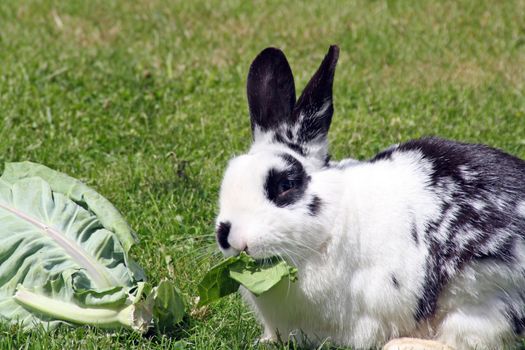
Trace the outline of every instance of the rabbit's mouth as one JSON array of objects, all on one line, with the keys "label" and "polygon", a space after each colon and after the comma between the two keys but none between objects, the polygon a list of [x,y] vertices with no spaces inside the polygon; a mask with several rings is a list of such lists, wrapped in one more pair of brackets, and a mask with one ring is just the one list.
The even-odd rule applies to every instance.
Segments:
[{"label": "rabbit's mouth", "polygon": [[287,264],[291,265],[296,266],[297,262],[289,257],[280,255],[278,254],[273,254],[275,255],[271,255],[264,257],[252,257],[257,265],[263,267],[274,266],[282,262],[284,262]]},{"label": "rabbit's mouth", "polygon": [[258,258],[254,258],[255,262],[259,265],[263,265],[261,266],[268,265],[273,265],[279,262],[285,260],[281,257],[277,256],[269,256],[271,257]]},{"label": "rabbit's mouth", "polygon": [[249,256],[259,265],[274,265],[278,263],[283,261],[289,264],[294,262],[295,259],[285,252],[283,252],[278,249],[267,247],[255,246],[250,247],[246,246],[246,248],[242,251]]},{"label": "rabbit's mouth", "polygon": [[259,251],[261,250],[254,251],[250,249],[246,246],[246,248],[241,251],[245,253],[249,256],[259,265],[275,264],[276,263],[284,260],[283,257],[276,253],[264,250],[265,251]]}]

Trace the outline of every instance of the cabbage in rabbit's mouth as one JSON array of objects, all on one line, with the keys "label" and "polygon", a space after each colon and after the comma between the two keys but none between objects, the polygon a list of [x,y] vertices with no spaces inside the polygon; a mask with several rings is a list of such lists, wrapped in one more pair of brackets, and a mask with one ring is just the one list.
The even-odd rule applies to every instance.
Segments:
[{"label": "cabbage in rabbit's mouth", "polygon": [[230,257],[224,260],[210,269],[201,282],[198,287],[200,299],[199,305],[204,305],[214,301],[226,295],[236,292],[241,285],[256,296],[264,293],[275,286],[283,279],[287,278],[292,282],[297,281],[297,268],[288,264],[281,257],[275,257],[260,259],[256,260],[243,251],[239,255]]}]

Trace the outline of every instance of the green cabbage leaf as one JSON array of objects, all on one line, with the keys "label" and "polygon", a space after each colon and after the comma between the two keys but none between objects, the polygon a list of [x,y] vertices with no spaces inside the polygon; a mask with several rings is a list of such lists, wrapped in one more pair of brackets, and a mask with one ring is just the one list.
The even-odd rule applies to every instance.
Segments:
[{"label": "green cabbage leaf", "polygon": [[7,163],[0,179],[0,282],[0,320],[21,325],[26,328],[42,325],[51,329],[62,323],[91,325],[109,328],[129,328],[142,332],[153,326],[167,331],[181,320],[184,314],[184,303],[179,291],[168,281],[162,281],[158,287],[153,288],[146,282],[145,273],[129,256],[129,250],[137,240],[136,236],[119,212],[108,200],[78,180],[39,164],[24,162],[20,163]]},{"label": "green cabbage leaf", "polygon": [[199,295],[199,305],[205,305],[217,300],[225,296],[236,292],[239,288],[241,284],[254,295],[258,296],[268,291],[286,277],[292,282],[297,281],[297,269],[282,260],[274,259],[262,264],[255,260],[244,252],[237,256],[229,257],[216,265],[209,270],[203,278],[198,287]]}]

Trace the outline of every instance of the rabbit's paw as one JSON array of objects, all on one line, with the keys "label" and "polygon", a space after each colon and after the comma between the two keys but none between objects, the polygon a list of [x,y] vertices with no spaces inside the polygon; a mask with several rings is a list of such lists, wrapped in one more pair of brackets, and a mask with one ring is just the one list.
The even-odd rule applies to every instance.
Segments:
[{"label": "rabbit's paw", "polygon": [[270,336],[261,336],[257,341],[257,343],[261,344],[265,344],[277,342],[275,341],[277,340]]},{"label": "rabbit's paw", "polygon": [[273,333],[266,330],[256,341],[256,345],[261,344],[269,344],[278,342],[278,337]]},{"label": "rabbit's paw", "polygon": [[383,348],[383,350],[452,350],[454,349],[442,343],[436,341],[430,340],[421,339],[413,338],[400,338],[389,341]]}]

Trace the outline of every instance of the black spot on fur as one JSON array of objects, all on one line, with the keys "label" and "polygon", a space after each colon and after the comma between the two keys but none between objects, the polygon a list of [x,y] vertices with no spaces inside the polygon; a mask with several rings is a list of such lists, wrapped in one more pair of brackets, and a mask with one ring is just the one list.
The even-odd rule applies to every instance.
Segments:
[{"label": "black spot on fur", "polygon": [[289,167],[298,172],[304,172],[304,168],[303,168],[301,163],[294,157],[291,155],[287,153],[280,154],[280,156],[283,160],[284,160],[288,167]]},{"label": "black spot on fur", "polygon": [[525,317],[518,318],[515,314],[512,314],[513,318],[511,319],[513,330],[516,335],[518,335],[522,334],[525,328]]},{"label": "black spot on fur", "polygon": [[295,203],[303,197],[305,190],[310,179],[307,175],[301,163],[294,157],[288,154],[282,154],[281,157],[286,163],[286,168],[283,170],[273,168],[269,170],[264,187],[267,198],[279,207],[285,207],[294,203]]},{"label": "black spot on fur", "polygon": [[331,158],[331,154],[326,154],[325,158],[324,159],[324,167],[329,167]]},{"label": "black spot on fur", "polygon": [[419,244],[419,237],[418,235],[417,226],[415,222],[412,222],[411,227],[411,235],[413,240],[417,247]]},{"label": "black spot on fur", "polygon": [[411,230],[411,235],[413,239],[415,244],[418,245],[419,245],[419,240],[418,236],[417,229],[416,225],[412,225]]},{"label": "black spot on fur", "polygon": [[392,283],[397,290],[398,288],[399,290],[400,286],[399,282],[394,274],[392,274],[391,279],[392,279]]},{"label": "black spot on fur", "polygon": [[[507,317],[508,317],[513,330],[516,335],[522,335],[525,329],[525,320],[524,309],[516,309],[516,305],[515,301],[513,305],[509,303],[507,309]],[[524,296],[523,293],[520,293],[520,298],[522,302],[525,298],[525,294]]]},{"label": "black spot on fur", "polygon": [[306,154],[304,148],[299,145],[298,144],[287,141],[286,139],[279,134],[275,134],[274,139],[277,142],[284,144],[294,151],[298,153],[303,156],[307,155]]},{"label": "black spot on fur", "polygon": [[[436,309],[439,295],[444,285],[444,276],[442,276],[437,262],[441,260],[438,244],[434,239],[429,244],[429,257],[426,263],[426,271],[424,283],[423,292],[418,299],[418,304],[414,316],[417,322],[433,315]],[[436,249],[435,253],[433,253],[433,249]],[[434,257],[433,254],[439,255]]]},{"label": "black spot on fur", "polygon": [[318,214],[320,210],[322,205],[322,203],[321,199],[317,196],[315,194],[312,200],[308,205],[309,213],[310,215],[315,216]]},{"label": "black spot on fur", "polygon": [[217,230],[217,239],[220,246],[224,249],[228,249],[230,246],[227,239],[231,228],[231,223],[229,222],[221,222],[218,227]]},{"label": "black spot on fur", "polygon": [[416,140],[412,140],[398,146],[396,150],[401,152],[417,150],[421,152],[424,157],[429,160],[435,165],[433,170],[432,177],[435,183],[439,180],[448,177],[455,180],[469,182],[468,180],[463,179],[460,166],[464,166],[471,171],[478,173],[477,182],[474,178],[469,186],[477,186],[481,189],[490,189],[495,184],[494,188],[507,187],[520,189],[522,194],[524,190],[523,185],[513,184],[508,180],[516,180],[525,178],[524,170],[525,161],[497,149],[492,148],[488,146],[479,144],[470,144],[455,142],[434,137],[428,137]]},{"label": "black spot on fur", "polygon": [[512,263],[517,262],[516,256],[514,254],[513,249],[515,246],[515,240],[518,238],[512,237],[506,240],[502,240],[498,246],[488,252],[481,252],[476,255],[478,260],[487,260],[491,259],[497,261],[502,261],[509,264]]},{"label": "black spot on fur", "polygon": [[395,147],[391,147],[375,155],[370,161],[372,163],[382,160],[387,160],[391,159],[392,155],[392,154],[396,148]]}]

